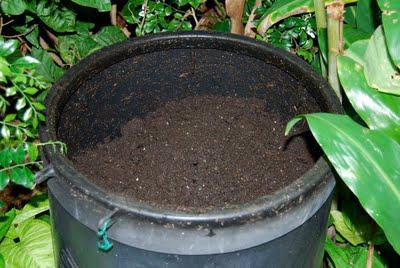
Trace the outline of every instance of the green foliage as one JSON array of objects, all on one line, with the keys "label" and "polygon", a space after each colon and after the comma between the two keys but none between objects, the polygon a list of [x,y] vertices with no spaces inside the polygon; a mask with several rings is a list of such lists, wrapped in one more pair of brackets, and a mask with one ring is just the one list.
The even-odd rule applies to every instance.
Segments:
[{"label": "green foliage", "polygon": [[[55,267],[53,255],[50,225],[46,222],[39,219],[43,213],[48,211],[48,200],[46,195],[35,196],[22,210],[17,210],[13,209],[2,217],[5,219],[0,218],[0,235],[3,234],[0,238],[0,255],[8,266],[13,267]],[[4,233],[2,229],[6,230]]]},{"label": "green foliage", "polygon": [[144,4],[144,0],[129,0],[124,6],[122,10],[122,15],[127,22],[136,26],[135,35],[140,36],[151,33],[156,33],[164,31],[190,30],[194,27],[192,25],[188,20],[188,16],[196,16],[190,8],[196,8],[204,1],[200,0],[177,0],[169,1],[168,3],[160,1],[148,1],[146,6]]},{"label": "green foliage", "polygon": [[[400,101],[399,94],[400,86],[398,78],[399,71],[393,63],[388,50],[387,33],[378,27],[369,40],[363,40],[353,43],[345,53],[338,58],[338,71],[341,84],[348,99],[353,107],[365,124],[361,125],[349,116],[328,114],[321,113],[297,116],[288,123],[287,132],[297,122],[302,119],[306,119],[313,134],[339,175],[349,188],[355,194],[366,211],[383,230],[388,240],[396,251],[400,253],[400,227],[397,223],[400,219],[400,170],[398,166],[400,159]],[[369,242],[377,243],[372,238],[366,239],[362,232],[362,227],[358,226],[356,233],[351,226],[341,224],[346,217],[334,211],[336,228],[346,240],[354,244]],[[400,34],[400,27],[388,32]]]},{"label": "green foliage", "polygon": [[[328,254],[329,258],[329,263],[328,261],[330,267],[351,268],[362,268],[366,267],[368,256],[368,248],[364,247],[354,247],[350,245],[337,245],[330,239],[326,237],[325,245],[325,249]],[[372,267],[376,268],[385,267],[384,263],[382,261],[377,253],[374,253],[372,263]]]},{"label": "green foliage", "polygon": [[316,37],[316,31],[315,18],[310,14],[306,14],[306,15],[290,17],[284,20],[279,24],[268,29],[265,38],[258,34],[257,38],[271,43],[277,47],[281,48],[287,51],[293,51],[299,56],[306,60],[307,62],[312,63],[315,59],[316,54],[318,50],[314,45],[314,40]]}]

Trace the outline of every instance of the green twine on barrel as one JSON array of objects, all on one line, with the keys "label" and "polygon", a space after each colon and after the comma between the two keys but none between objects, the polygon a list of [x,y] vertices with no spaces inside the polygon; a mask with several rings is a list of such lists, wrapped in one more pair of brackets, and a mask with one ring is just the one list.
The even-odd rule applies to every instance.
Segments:
[{"label": "green twine on barrel", "polygon": [[98,228],[98,236],[100,240],[101,241],[97,243],[98,250],[99,249],[104,252],[106,252],[110,250],[113,246],[113,243],[108,240],[108,237],[107,230],[109,227],[109,225],[111,220],[110,218],[106,220],[105,220],[102,226]]}]

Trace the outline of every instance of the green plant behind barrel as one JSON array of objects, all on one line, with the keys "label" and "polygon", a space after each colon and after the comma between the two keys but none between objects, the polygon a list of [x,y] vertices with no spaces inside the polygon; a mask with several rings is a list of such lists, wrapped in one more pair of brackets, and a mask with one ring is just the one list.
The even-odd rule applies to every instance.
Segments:
[{"label": "green plant behind barrel", "polygon": [[286,133],[300,120],[305,119],[308,123],[311,131],[337,172],[348,187],[355,194],[366,211],[383,230],[388,240],[396,251],[400,253],[400,181],[400,77],[398,65],[398,51],[400,51],[400,43],[392,41],[400,36],[400,27],[393,27],[393,23],[398,23],[399,19],[392,14],[400,15],[400,4],[394,0],[383,0],[377,2],[381,8],[383,25],[377,28],[369,39],[356,41],[338,59],[338,72],[341,84],[346,95],[352,106],[363,122],[354,119],[348,115],[340,115],[321,113],[302,115],[295,117],[288,123]]}]

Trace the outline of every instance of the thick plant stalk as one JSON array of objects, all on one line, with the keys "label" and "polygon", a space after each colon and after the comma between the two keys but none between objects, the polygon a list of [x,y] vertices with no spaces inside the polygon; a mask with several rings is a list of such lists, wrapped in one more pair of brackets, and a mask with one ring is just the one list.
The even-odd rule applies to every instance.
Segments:
[{"label": "thick plant stalk", "polygon": [[342,98],[340,88],[340,84],[338,76],[337,67],[337,58],[343,51],[343,22],[344,6],[343,2],[339,0],[327,6],[327,12],[328,18],[327,22],[328,48],[328,80],[330,84],[334,90],[341,102]]},{"label": "thick plant stalk", "polygon": [[242,19],[243,12],[244,10],[245,0],[227,0],[226,3],[226,11],[231,20],[231,33],[233,33],[243,35],[244,33],[244,27]]},{"label": "thick plant stalk", "polygon": [[327,73],[327,19],[325,7],[325,1],[323,0],[314,0],[314,5],[316,20],[317,29],[318,41],[320,52],[320,61],[322,73],[322,74],[326,79]]}]

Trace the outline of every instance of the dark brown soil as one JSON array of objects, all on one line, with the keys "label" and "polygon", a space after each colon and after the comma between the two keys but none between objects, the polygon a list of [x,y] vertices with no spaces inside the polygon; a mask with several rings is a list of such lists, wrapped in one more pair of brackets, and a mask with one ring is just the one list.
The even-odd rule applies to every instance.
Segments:
[{"label": "dark brown soil", "polygon": [[281,122],[279,115],[270,114],[265,111],[265,104],[263,100],[252,98],[226,97],[205,95],[169,102],[164,106],[142,118],[136,118],[127,123],[121,130],[122,136],[113,140],[109,140],[72,158],[78,170],[86,174],[95,183],[108,191],[130,198],[158,206],[182,210],[195,210],[202,211],[217,207],[223,207],[244,203],[273,192],[287,185],[305,173],[314,163],[312,155],[308,152],[305,140],[300,136],[288,140],[284,135],[285,122]]}]

